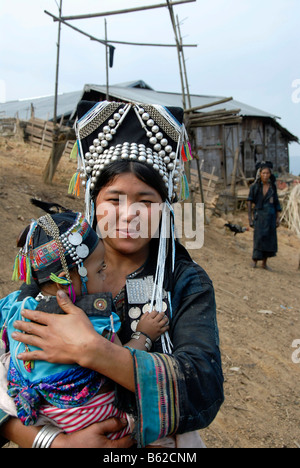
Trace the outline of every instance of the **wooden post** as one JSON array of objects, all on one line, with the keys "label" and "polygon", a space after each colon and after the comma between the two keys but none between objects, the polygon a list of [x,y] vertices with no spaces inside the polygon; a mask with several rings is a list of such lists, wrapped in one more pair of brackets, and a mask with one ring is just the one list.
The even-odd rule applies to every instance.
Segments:
[{"label": "wooden post", "polygon": [[107,41],[107,21],[105,18],[105,39],[106,45],[105,49],[106,53],[106,99],[108,102],[109,98],[109,47]]},{"label": "wooden post", "polygon": [[238,147],[235,152],[234,162],[233,173],[232,171],[231,189],[231,193],[234,198],[236,191],[236,182],[237,170],[239,159],[240,150]]}]

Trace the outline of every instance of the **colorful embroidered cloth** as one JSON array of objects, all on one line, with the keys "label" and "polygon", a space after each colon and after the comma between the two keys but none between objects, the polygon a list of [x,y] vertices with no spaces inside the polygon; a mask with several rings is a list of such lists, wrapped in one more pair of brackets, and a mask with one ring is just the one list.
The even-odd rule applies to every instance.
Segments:
[{"label": "colorful embroidered cloth", "polygon": [[38,381],[31,383],[24,379],[15,367],[11,360],[8,376],[8,393],[14,400],[16,406],[18,417],[25,426],[32,425],[37,422],[39,415],[39,409],[44,400],[59,408],[72,408],[83,405],[98,393],[104,380],[101,375],[87,369],[81,368],[74,369],[43,379],[43,381]]},{"label": "colorful embroidered cloth", "polygon": [[178,374],[176,360],[170,356],[153,353],[148,354],[144,352],[128,348],[133,356],[134,364],[136,387],[136,398],[138,413],[137,424],[134,431],[134,435],[138,443],[138,447],[144,447],[157,440],[176,433],[179,422],[179,407],[178,388],[177,384],[178,378]]}]

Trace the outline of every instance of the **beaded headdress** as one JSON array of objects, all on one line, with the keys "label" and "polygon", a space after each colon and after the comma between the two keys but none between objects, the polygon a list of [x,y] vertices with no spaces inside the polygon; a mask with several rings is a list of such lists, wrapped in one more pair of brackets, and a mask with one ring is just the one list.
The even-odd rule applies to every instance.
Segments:
[{"label": "beaded headdress", "polygon": [[[77,153],[78,163],[77,171],[70,183],[69,192],[73,193],[78,195],[81,182],[85,187],[85,200],[86,216],[90,223],[94,222],[95,212],[93,192],[99,177],[106,168],[118,161],[128,161],[148,165],[158,173],[166,187],[167,199],[163,206],[157,262],[157,268],[153,283],[154,284],[150,309],[155,308],[159,312],[163,312],[163,286],[168,253],[172,259],[172,271],[174,271],[175,253],[174,213],[172,207],[172,202],[185,200],[189,195],[188,185],[184,169],[184,163],[192,158],[191,149],[183,122],[183,110],[179,108],[135,103],[110,102],[106,101],[95,103],[82,100],[77,109],[78,119],[75,125],[77,141],[73,151]],[[162,339],[164,351],[171,352],[171,344],[168,333]]]},{"label": "beaded headdress", "polygon": [[[15,261],[13,277],[12,279],[16,281],[21,280],[29,284],[34,280],[41,284],[45,283],[50,280],[60,283],[68,285],[72,283],[69,272],[72,268],[77,267],[83,286],[83,293],[86,292],[87,271],[83,263],[86,258],[94,251],[98,244],[99,238],[81,213],[68,212],[42,216],[37,220],[33,220],[29,228],[24,246],[20,250]],[[62,280],[58,275],[64,271],[64,277]]]},{"label": "beaded headdress", "polygon": [[98,177],[106,167],[116,161],[134,161],[151,166],[161,177],[166,185],[168,192],[168,199],[170,203],[188,198],[188,186],[184,170],[184,162],[192,159],[191,149],[183,123],[183,110],[179,108],[169,108],[158,105],[142,105],[134,103],[105,102],[94,103],[83,101],[78,106],[78,120],[75,126],[77,138],[77,143],[75,149],[78,155],[78,170],[71,181],[69,191],[78,195],[80,182],[86,187],[87,215],[92,216],[94,211],[91,202],[91,195]]}]

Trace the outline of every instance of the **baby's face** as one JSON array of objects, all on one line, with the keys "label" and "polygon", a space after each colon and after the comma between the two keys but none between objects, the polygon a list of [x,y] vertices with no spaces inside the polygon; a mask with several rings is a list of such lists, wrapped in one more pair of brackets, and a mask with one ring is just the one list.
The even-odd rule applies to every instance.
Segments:
[{"label": "baby's face", "polygon": [[[93,252],[84,262],[84,266],[87,270],[88,276],[87,286],[88,294],[94,294],[102,292],[103,277],[104,257],[105,251],[104,246],[102,241],[100,240],[96,248]],[[76,278],[72,278],[73,282],[74,289],[77,296],[81,296],[81,280],[76,270]]]}]

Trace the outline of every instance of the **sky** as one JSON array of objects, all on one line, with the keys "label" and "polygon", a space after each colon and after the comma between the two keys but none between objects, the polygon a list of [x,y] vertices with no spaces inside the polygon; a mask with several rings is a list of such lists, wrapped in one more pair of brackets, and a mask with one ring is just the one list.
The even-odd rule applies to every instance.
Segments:
[{"label": "sky", "polygon": [[[198,48],[184,48],[190,92],[196,94],[231,97],[280,117],[280,124],[300,138],[300,0],[198,0],[194,2],[174,7],[175,14],[179,17],[183,42],[187,44],[197,44]],[[43,10],[58,16],[58,0],[0,0],[0,102],[54,94],[58,22],[54,22]],[[109,82],[113,84],[130,81],[143,80],[157,91],[181,92],[177,53],[175,48],[145,47],[116,45],[114,66],[110,71]],[[59,78],[59,93],[81,90],[86,83],[101,84],[106,83],[105,52],[104,46],[87,38],[63,25],[62,29]],[[159,9],[120,15],[107,16],[108,39],[112,40],[171,44],[175,40],[167,8]],[[163,0],[63,0],[63,15],[74,15],[109,11],[163,3]],[[105,37],[104,18],[71,21],[71,24],[100,39]],[[295,143],[289,146],[292,160],[300,170],[300,146]]]}]

